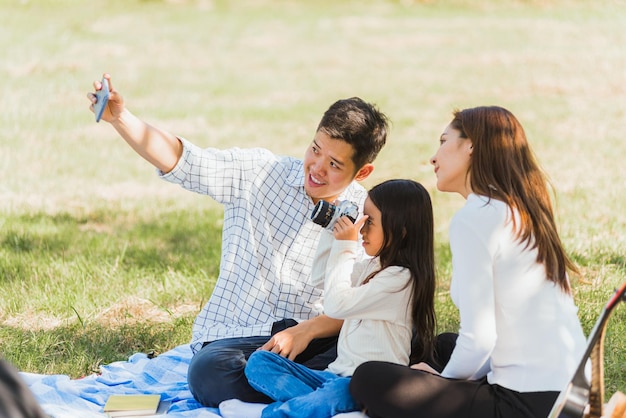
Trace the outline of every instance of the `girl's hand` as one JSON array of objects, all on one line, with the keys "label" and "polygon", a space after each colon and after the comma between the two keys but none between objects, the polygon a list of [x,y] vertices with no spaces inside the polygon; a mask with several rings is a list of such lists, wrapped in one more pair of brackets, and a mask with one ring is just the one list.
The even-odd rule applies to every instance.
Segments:
[{"label": "girl's hand", "polygon": [[335,239],[340,240],[348,240],[357,241],[360,230],[366,221],[368,217],[366,214],[354,223],[346,216],[339,218],[336,222],[333,228],[333,232]]},{"label": "girl's hand", "polygon": [[306,333],[296,325],[288,328],[273,335],[267,343],[257,349],[258,350],[270,351],[280,355],[281,356],[293,361],[297,356],[299,354],[305,350],[311,340],[306,337]]}]

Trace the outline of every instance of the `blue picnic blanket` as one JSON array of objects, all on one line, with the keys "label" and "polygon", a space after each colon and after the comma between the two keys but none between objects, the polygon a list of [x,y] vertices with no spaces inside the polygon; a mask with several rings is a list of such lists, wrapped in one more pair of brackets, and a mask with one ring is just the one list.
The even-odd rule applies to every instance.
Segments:
[{"label": "blue picnic blanket", "polygon": [[65,375],[42,375],[22,372],[20,374],[33,393],[45,412],[56,418],[97,417],[107,417],[102,411],[106,401],[111,394],[161,394],[162,401],[172,401],[167,415],[174,417],[220,418],[218,408],[207,408],[195,401],[187,385],[187,371],[192,355],[189,345],[185,344],[150,359],[145,353],[135,353],[126,361],[114,362],[101,367],[101,373],[90,375],[80,379],[71,379]]},{"label": "blue picnic blanket", "polygon": [[[110,394],[161,394],[161,400],[171,402],[167,415],[173,418],[191,417],[198,418],[248,418],[259,416],[263,405],[246,403],[234,400],[226,401],[219,409],[204,407],[194,399],[187,385],[187,372],[192,353],[188,344],[184,344],[151,359],[144,353],[136,353],[129,357],[128,361],[120,361],[101,366],[101,373],[91,375],[78,379],[71,379],[66,375],[45,375],[22,372],[20,374],[45,412],[55,418],[104,418],[103,407]],[[337,414],[342,418],[363,417],[362,413]]]}]

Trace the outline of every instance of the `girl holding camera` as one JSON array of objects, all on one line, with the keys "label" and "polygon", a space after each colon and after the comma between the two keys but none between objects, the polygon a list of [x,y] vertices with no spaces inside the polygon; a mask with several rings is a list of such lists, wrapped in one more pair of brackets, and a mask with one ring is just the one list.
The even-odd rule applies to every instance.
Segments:
[{"label": "girl holding camera", "polygon": [[[364,204],[364,215],[354,223],[346,216],[339,218],[330,232],[324,232],[320,241],[315,268],[324,268],[324,311],[327,316],[344,320],[339,336],[337,359],[324,370],[312,370],[269,351],[257,351],[250,356],[245,372],[251,386],[275,400],[262,410],[262,417],[331,417],[337,414],[359,409],[348,390],[350,377],[358,365],[371,359],[405,365],[409,364],[409,357],[428,358],[432,354],[435,326],[434,300],[435,284],[433,214],[430,196],[423,186],[411,180],[388,180],[370,189]],[[364,249],[372,258],[355,263],[360,230]],[[412,352],[412,335],[416,336]],[[324,251],[330,242],[330,251]]]}]

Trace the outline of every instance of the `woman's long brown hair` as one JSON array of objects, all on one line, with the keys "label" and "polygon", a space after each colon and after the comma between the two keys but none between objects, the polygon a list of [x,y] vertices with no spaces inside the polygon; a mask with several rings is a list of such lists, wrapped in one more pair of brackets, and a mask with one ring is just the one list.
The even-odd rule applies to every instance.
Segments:
[{"label": "woman's long brown hair", "polygon": [[[557,231],[549,189],[549,182],[539,165],[529,145],[523,128],[514,115],[506,109],[494,106],[456,110],[450,126],[460,131],[463,138],[468,138],[472,143],[473,150],[469,168],[470,184],[474,193],[503,201],[509,205],[514,227],[520,240],[538,251],[537,261],[545,266],[548,279],[556,283],[567,293],[571,292],[567,271],[579,272],[565,251]],[[514,209],[519,213],[519,225],[517,225]]]}]

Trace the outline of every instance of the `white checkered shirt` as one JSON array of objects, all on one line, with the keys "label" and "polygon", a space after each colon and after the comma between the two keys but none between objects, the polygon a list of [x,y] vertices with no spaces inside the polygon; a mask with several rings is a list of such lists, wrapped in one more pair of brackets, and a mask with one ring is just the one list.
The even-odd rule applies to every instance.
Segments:
[{"label": "white checkered shirt", "polygon": [[[204,342],[231,337],[270,335],[272,324],[279,319],[292,318],[298,321],[312,318],[323,312],[323,287],[311,285],[311,267],[322,228],[309,220],[314,206],[304,189],[303,161],[290,157],[278,156],[265,149],[202,149],[181,138],[184,149],[178,164],[170,173],[162,174],[162,178],[191,191],[207,195],[224,205],[224,222],[222,236],[222,250],[219,276],[211,297],[197,317],[193,325],[191,347],[194,352],[200,349]],[[356,202],[361,210],[367,193],[363,187],[353,182],[339,198]]]}]

